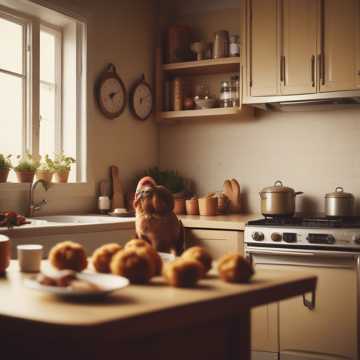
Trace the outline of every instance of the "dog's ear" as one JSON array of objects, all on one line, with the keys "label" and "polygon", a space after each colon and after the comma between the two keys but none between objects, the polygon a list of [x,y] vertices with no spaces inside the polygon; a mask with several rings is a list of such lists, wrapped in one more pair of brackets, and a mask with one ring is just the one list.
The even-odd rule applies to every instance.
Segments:
[{"label": "dog's ear", "polygon": [[162,186],[156,186],[154,190],[154,193],[152,201],[155,212],[161,214],[168,213],[174,210],[174,200],[173,196],[169,190],[166,187]]}]

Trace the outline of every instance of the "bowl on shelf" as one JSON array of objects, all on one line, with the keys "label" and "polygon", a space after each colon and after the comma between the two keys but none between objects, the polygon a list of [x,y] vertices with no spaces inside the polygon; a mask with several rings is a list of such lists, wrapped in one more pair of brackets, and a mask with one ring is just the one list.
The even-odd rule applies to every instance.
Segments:
[{"label": "bowl on shelf", "polygon": [[196,109],[210,109],[215,107],[216,105],[216,99],[212,98],[202,99],[197,99],[195,98],[194,102],[195,100]]}]

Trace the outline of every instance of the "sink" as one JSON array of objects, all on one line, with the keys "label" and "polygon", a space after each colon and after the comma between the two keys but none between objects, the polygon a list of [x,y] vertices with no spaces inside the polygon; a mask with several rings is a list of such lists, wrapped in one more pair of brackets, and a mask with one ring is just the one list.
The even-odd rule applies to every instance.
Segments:
[{"label": "sink", "polygon": [[36,221],[44,221],[49,223],[68,224],[102,224],[117,223],[129,220],[133,218],[118,218],[106,216],[94,215],[55,215],[51,216],[44,216],[29,220],[33,222]]}]

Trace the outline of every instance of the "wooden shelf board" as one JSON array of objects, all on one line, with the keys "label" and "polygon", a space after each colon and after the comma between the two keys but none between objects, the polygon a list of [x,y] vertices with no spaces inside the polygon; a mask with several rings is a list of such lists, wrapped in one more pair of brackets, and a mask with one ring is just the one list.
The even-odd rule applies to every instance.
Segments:
[{"label": "wooden shelf board", "polygon": [[228,58],[215,59],[211,59],[205,60],[184,62],[178,63],[174,63],[162,65],[163,71],[169,74],[174,75],[198,75],[215,74],[236,72],[240,72],[240,57],[226,57]]},{"label": "wooden shelf board", "polygon": [[161,112],[160,116],[160,120],[178,119],[185,118],[206,117],[217,116],[234,115],[240,112],[241,109],[237,107],[232,107],[230,108],[217,108],[207,109],[189,110],[175,111]]}]

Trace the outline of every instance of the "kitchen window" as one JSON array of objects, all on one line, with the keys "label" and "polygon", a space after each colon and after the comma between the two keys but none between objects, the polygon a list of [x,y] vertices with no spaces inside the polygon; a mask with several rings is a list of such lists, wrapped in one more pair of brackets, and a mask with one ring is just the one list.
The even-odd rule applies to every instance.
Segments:
[{"label": "kitchen window", "polygon": [[[31,2],[13,1],[18,5],[16,9],[3,7],[0,0],[0,153],[17,155],[29,152],[36,157],[63,152],[77,160],[70,174],[70,182],[81,182],[86,180],[85,160],[86,156],[85,135],[86,131],[85,114],[85,73],[86,28],[84,23],[80,21]],[[14,182],[15,178],[13,173],[9,180]],[[39,13],[43,18],[37,18]]]}]

